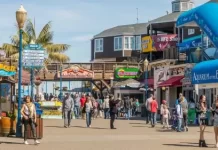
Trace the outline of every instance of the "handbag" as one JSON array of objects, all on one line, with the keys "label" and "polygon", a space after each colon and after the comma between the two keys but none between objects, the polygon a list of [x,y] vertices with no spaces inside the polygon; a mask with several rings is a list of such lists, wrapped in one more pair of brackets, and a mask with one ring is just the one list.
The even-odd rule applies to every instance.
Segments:
[{"label": "handbag", "polygon": [[[33,118],[29,118],[32,124],[33,123],[35,126],[36,128],[38,125],[34,120],[33,122]],[[27,107],[30,114],[31,112],[30,111],[30,107],[26,104],[25,104]],[[24,118],[23,117],[23,119],[24,119]]]}]

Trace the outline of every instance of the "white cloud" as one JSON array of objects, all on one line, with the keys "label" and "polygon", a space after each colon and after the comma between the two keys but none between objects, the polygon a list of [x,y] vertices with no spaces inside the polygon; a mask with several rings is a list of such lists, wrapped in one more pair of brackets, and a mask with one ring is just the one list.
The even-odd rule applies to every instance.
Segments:
[{"label": "white cloud", "polygon": [[93,37],[93,35],[82,35],[80,36],[74,36],[71,40],[71,41],[76,42],[83,42],[90,41]]}]

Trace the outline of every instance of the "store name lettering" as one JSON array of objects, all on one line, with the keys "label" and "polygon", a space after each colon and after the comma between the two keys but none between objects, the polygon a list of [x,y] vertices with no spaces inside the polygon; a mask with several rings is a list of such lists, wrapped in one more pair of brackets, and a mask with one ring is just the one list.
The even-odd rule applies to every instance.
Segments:
[{"label": "store name lettering", "polygon": [[174,42],[178,41],[178,38],[176,37],[159,37],[158,39],[157,37],[157,42]]},{"label": "store name lettering", "polygon": [[194,80],[199,81],[207,80],[218,79],[218,70],[216,70],[216,74],[214,75],[210,75],[209,73],[205,74],[195,74],[194,72],[193,76]]},{"label": "store name lettering", "polygon": [[16,71],[16,67],[14,66],[10,66],[2,64],[0,64],[0,70],[4,70],[8,72],[15,72]]},{"label": "store name lettering", "polygon": [[139,73],[135,72],[118,72],[118,75],[121,76],[135,76]]}]

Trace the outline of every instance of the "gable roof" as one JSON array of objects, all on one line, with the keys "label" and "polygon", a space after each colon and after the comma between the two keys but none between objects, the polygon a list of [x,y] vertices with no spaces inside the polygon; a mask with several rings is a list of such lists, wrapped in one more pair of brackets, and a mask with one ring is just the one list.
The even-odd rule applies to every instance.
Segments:
[{"label": "gable roof", "polygon": [[146,23],[138,23],[140,24],[136,24],[124,25],[118,26],[105,30],[98,34],[94,36],[94,38],[98,38],[107,37],[113,36],[128,35],[138,35],[147,34],[147,28],[148,24]]},{"label": "gable roof", "polygon": [[160,17],[156,19],[150,21],[148,22],[152,24],[161,23],[176,22],[178,17],[180,17],[178,16],[184,12],[175,12],[168,14]]}]

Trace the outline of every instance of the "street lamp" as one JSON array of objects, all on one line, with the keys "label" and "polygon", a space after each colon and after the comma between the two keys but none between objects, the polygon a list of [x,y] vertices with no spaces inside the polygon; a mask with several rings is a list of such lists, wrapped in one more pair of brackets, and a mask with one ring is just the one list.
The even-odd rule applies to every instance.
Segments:
[{"label": "street lamp", "polygon": [[27,12],[22,5],[21,5],[19,9],[16,12],[16,18],[19,29],[19,64],[18,81],[18,114],[17,118],[16,133],[16,137],[22,137],[22,131],[21,114],[21,91],[22,75],[22,29],[24,26],[27,16]]},{"label": "street lamp", "polygon": [[146,97],[146,101],[148,97],[148,70],[149,60],[148,62],[147,57],[144,61],[144,65],[145,75],[145,85]]}]

